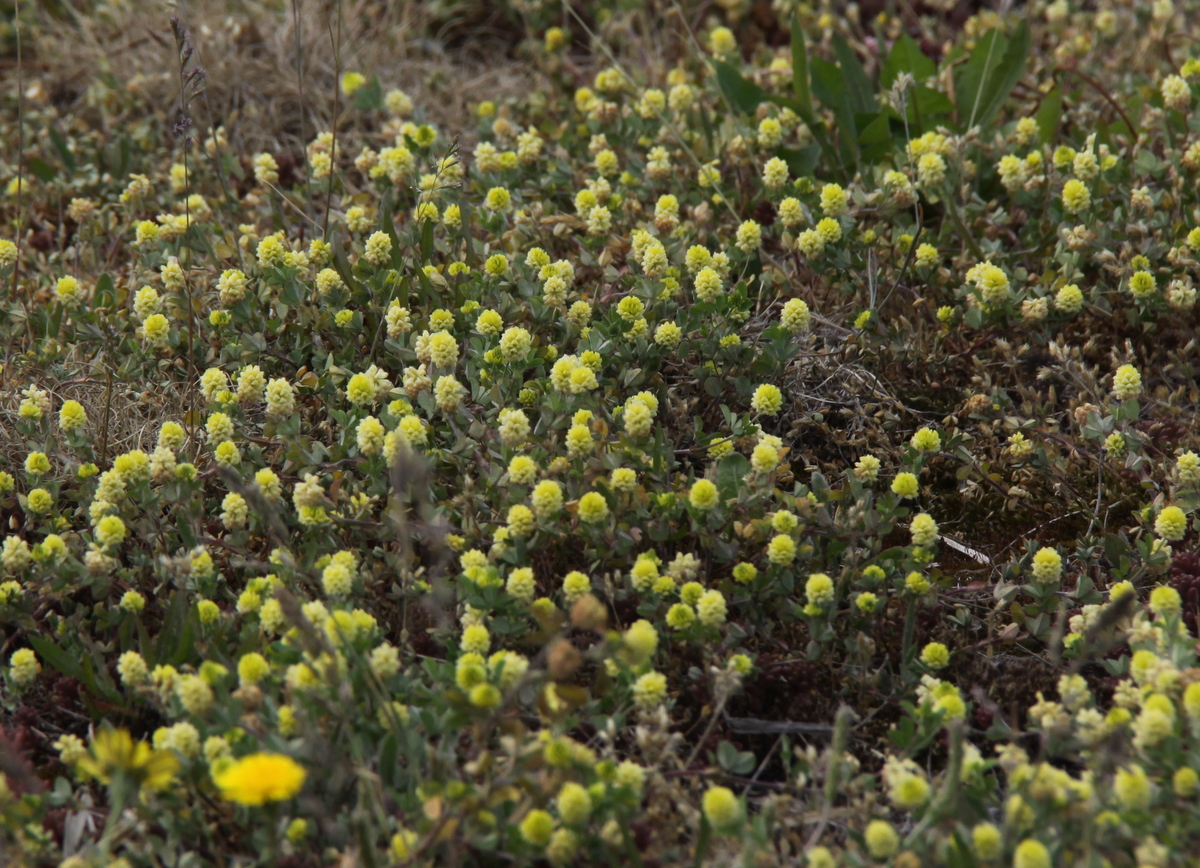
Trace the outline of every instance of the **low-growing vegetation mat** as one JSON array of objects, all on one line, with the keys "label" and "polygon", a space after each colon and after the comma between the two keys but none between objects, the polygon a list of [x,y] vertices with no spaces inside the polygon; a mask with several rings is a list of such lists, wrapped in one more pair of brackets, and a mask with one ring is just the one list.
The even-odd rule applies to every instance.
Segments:
[{"label": "low-growing vegetation mat", "polygon": [[1159,868],[1195,865],[1200,832],[1200,546],[1200,321],[1200,53],[1198,0],[1034,0],[1003,12],[959,2],[486,3],[47,1],[3,4],[0,237],[0,863],[75,868],[736,865]]}]

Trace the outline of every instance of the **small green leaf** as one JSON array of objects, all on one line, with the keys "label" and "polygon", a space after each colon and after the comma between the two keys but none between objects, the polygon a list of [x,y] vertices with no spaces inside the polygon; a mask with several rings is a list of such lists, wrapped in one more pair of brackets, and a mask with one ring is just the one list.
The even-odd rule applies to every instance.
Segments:
[{"label": "small green leaf", "polygon": [[718,762],[722,768],[732,771],[738,752],[733,744],[728,741],[721,741],[718,746],[717,755]]},{"label": "small green leaf", "polygon": [[96,286],[94,296],[94,306],[98,308],[105,308],[113,306],[116,300],[115,289],[112,279],[106,272],[98,280]]},{"label": "small green leaf", "polygon": [[299,288],[294,281],[289,281],[279,295],[279,301],[284,304],[291,306],[297,306],[301,303],[302,299]]},{"label": "small green leaf", "polygon": [[1144,148],[1138,152],[1133,161],[1133,169],[1140,175],[1148,175],[1159,179],[1165,168],[1165,164],[1154,155],[1149,148]]}]

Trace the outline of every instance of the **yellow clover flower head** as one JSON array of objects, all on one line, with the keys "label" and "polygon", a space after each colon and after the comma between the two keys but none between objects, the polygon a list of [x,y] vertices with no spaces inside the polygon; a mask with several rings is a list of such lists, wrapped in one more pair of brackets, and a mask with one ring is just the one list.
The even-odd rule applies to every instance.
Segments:
[{"label": "yellow clover flower head", "polygon": [[919,491],[919,486],[917,478],[914,474],[907,472],[898,473],[894,479],[891,488],[892,492],[902,498],[908,499],[915,498]]},{"label": "yellow clover flower head", "polygon": [[1182,539],[1187,531],[1187,516],[1180,507],[1172,505],[1164,508],[1155,519],[1155,532],[1166,541],[1177,541]]},{"label": "yellow clover flower head", "polygon": [[751,401],[751,407],[757,414],[775,416],[781,408],[783,399],[781,390],[777,386],[770,384],[762,384],[756,388]]},{"label": "yellow clover flower head", "polygon": [[919,451],[928,452],[935,452],[941,448],[941,438],[937,431],[931,428],[923,427],[914,434],[911,440],[911,446]]},{"label": "yellow clover flower head", "polygon": [[1049,851],[1042,843],[1034,839],[1025,839],[1018,844],[1013,855],[1013,868],[1050,868],[1051,863]]},{"label": "yellow clover flower head", "polygon": [[940,669],[945,667],[949,662],[950,652],[944,644],[937,642],[931,642],[926,645],[922,651],[920,656],[922,663],[932,669]]},{"label": "yellow clover flower head", "polygon": [[712,509],[718,505],[719,499],[719,494],[715,484],[708,479],[698,479],[692,486],[689,493],[689,501],[693,508],[706,511]]},{"label": "yellow clover flower head", "polygon": [[886,859],[894,855],[898,849],[900,844],[899,836],[891,824],[884,820],[877,819],[870,822],[864,831],[864,838],[868,851],[873,858],[879,860]]},{"label": "yellow clover flower head", "polygon": [[1120,401],[1126,401],[1136,397],[1142,392],[1142,378],[1137,368],[1129,364],[1120,365],[1114,375],[1113,384],[1113,396]]},{"label": "yellow clover flower head", "polygon": [[729,830],[741,819],[741,806],[739,801],[731,790],[722,786],[712,786],[706,791],[702,799],[703,813],[708,822],[717,830]]}]

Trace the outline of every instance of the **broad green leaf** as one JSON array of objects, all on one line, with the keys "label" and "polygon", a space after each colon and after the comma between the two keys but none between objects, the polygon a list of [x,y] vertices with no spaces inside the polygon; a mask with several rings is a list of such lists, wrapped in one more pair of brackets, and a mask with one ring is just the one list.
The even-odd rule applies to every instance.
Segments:
[{"label": "broad green leaf", "polygon": [[793,78],[793,87],[796,99],[800,107],[799,113],[804,120],[812,126],[809,118],[814,116],[809,83],[809,75],[806,45],[803,30],[798,16],[793,19],[791,26],[791,43]]},{"label": "broad green leaf", "polygon": [[895,42],[880,75],[880,90],[888,90],[901,73],[909,73],[918,84],[936,73],[936,64],[922,52],[917,42],[904,32]]},{"label": "broad green leaf", "polygon": [[759,86],[745,78],[730,64],[716,59],[714,63],[718,85],[724,95],[737,110],[744,114],[753,114],[758,105],[766,99],[766,94]]},{"label": "broad green leaf", "polygon": [[98,695],[102,695],[111,701],[120,705],[124,705],[124,698],[121,692],[105,664],[104,652],[98,643],[86,635],[80,635],[79,639],[85,647],[88,653],[81,655],[81,665],[84,675],[84,680]]},{"label": "broad green leaf", "polygon": [[831,168],[836,166],[840,174],[845,175],[845,169],[826,135],[823,125],[814,112],[810,82],[810,70],[804,34],[798,17],[793,19],[791,26],[794,100],[776,97],[771,99],[778,104],[786,106],[796,112],[808,127],[821,151],[825,156]]},{"label": "broad green leaf", "polygon": [[984,90],[989,76],[996,70],[1007,47],[1007,40],[993,28],[980,38],[968,59],[956,77],[955,90],[959,121],[965,128],[969,128],[977,122],[977,118],[984,107]]},{"label": "broad green leaf", "polygon": [[[465,252],[464,262],[473,269],[478,266],[478,258],[471,232],[463,233]],[[460,210],[462,226],[471,225],[472,213],[468,197],[462,196],[457,200]]]},{"label": "broad green leaf", "polygon": [[1062,91],[1056,86],[1044,97],[1035,115],[1035,119],[1039,129],[1039,137],[1042,144],[1048,144],[1054,139],[1062,114]]},{"label": "broad green leaf", "polygon": [[57,171],[53,167],[43,160],[34,156],[29,156],[26,161],[29,169],[36,177],[44,182],[48,183],[53,181],[57,175]]},{"label": "broad green leaf", "polygon": [[959,120],[967,130],[973,126],[987,128],[1023,74],[1030,47],[1030,37],[1027,23],[1021,22],[1010,41],[993,29],[981,38],[956,81],[956,91],[958,102]]},{"label": "broad green leaf", "polygon": [[131,160],[131,139],[127,136],[123,136],[119,144],[117,169],[115,173],[117,177],[124,177],[129,167]]},{"label": "broad green leaf", "polygon": [[[815,57],[810,64],[813,92],[819,100],[839,117],[849,111],[848,97],[840,70],[837,66]],[[853,115],[851,111],[848,116],[852,122]]]},{"label": "broad green leaf", "polygon": [[65,312],[65,307],[61,304],[55,304],[53,312],[50,317],[46,332],[46,336],[53,336],[59,334],[63,317]]},{"label": "broad green leaf", "polygon": [[358,287],[358,282],[354,275],[353,268],[350,263],[347,256],[343,245],[337,242],[336,236],[331,236],[331,240],[334,252],[334,265],[339,275],[353,293]]},{"label": "broad green leaf", "polygon": [[744,455],[733,453],[720,459],[717,468],[717,487],[723,499],[729,499],[736,498],[743,485],[742,479],[752,470],[749,461]]},{"label": "broad green leaf", "polygon": [[391,254],[391,266],[399,271],[403,266],[400,241],[391,216],[393,204],[391,190],[384,197],[383,207],[381,207],[383,231],[388,235],[392,243]]},{"label": "broad green leaf", "polygon": [[1027,23],[1023,20],[1015,31],[1004,52],[999,65],[993,75],[989,77],[984,93],[985,104],[981,113],[976,122],[983,128],[989,126],[1023,75],[1031,44],[1030,31]]},{"label": "broad green leaf", "polygon": [[195,621],[194,612],[189,609],[185,609],[184,620],[175,649],[170,661],[171,665],[178,666],[188,660],[195,651]]},{"label": "broad green leaf", "polygon": [[74,155],[69,149],[65,141],[61,135],[54,127],[50,127],[47,131],[50,138],[53,144],[69,174],[73,174],[76,170],[77,166],[76,160]]},{"label": "broad green leaf", "polygon": [[929,87],[918,85],[909,93],[909,110],[910,116],[919,115],[922,120],[931,116],[948,114],[954,111],[955,105],[945,94]]},{"label": "broad green leaf", "polygon": [[839,129],[839,148],[846,164],[855,165],[858,159],[857,132],[854,120],[854,114],[841,70],[835,65],[819,59],[813,59],[810,64],[813,91],[821,102],[834,113]]},{"label": "broad green leaf", "polygon": [[855,113],[869,114],[878,110],[872,85],[855,53],[839,34],[835,34],[833,41],[834,48],[851,107]]},{"label": "broad green leaf", "polygon": [[377,77],[372,77],[371,81],[354,92],[351,99],[353,106],[360,111],[368,111],[382,108],[384,104],[381,86]]},{"label": "broad green leaf", "polygon": [[882,112],[876,112],[872,114],[856,114],[855,121],[856,128],[860,130],[858,137],[859,145],[865,145],[877,144],[890,141],[890,135],[887,115]]},{"label": "broad green leaf", "polygon": [[699,105],[696,110],[700,122],[701,130],[704,135],[706,143],[710,150],[714,147],[714,134],[711,121],[707,107],[703,105]]},{"label": "broad green leaf", "polygon": [[187,605],[186,596],[182,590],[175,590],[172,595],[163,618],[163,624],[156,639],[153,657],[146,662],[152,666],[159,663],[170,662],[167,655],[168,651],[167,647],[172,637],[181,634],[187,613]]},{"label": "broad green leaf", "polygon": [[433,235],[434,221],[426,219],[422,221],[420,235],[420,246],[423,264],[432,262],[433,250]]},{"label": "broad green leaf", "polygon": [[388,732],[381,743],[379,765],[380,778],[386,784],[390,786],[394,785],[396,779],[398,744],[394,733]]},{"label": "broad green leaf", "polygon": [[862,151],[862,159],[869,164],[886,158],[892,153],[892,137],[888,112],[878,112],[874,115],[859,115],[856,119],[856,123],[860,130],[858,143]]},{"label": "broad green leaf", "polygon": [[[106,696],[107,692],[102,688],[97,679],[95,668],[90,657],[86,655],[81,655],[80,660],[80,672],[79,679],[92,695],[98,698]],[[121,700],[118,694],[117,701]]]},{"label": "broad green leaf", "polygon": [[48,637],[34,634],[28,635],[28,641],[40,658],[64,675],[81,680],[83,672],[79,660],[73,655],[64,650]]},{"label": "broad green leaf", "polygon": [[791,175],[798,178],[811,175],[816,165],[821,150],[819,145],[814,144],[801,149],[777,148],[776,155],[787,163]]}]

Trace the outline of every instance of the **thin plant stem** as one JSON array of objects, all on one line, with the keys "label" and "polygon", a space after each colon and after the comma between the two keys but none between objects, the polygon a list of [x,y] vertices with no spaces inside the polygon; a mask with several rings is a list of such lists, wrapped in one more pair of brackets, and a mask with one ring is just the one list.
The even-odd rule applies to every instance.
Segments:
[{"label": "thin plant stem", "polygon": [[[209,119],[209,126],[214,146],[210,160],[222,191],[225,201],[230,202],[232,199],[220,161],[220,141],[215,123],[215,117],[206,92],[203,96],[205,106]],[[233,245],[241,266],[245,270],[245,258],[240,244]],[[224,213],[219,213],[219,218],[225,229],[225,217]]]},{"label": "thin plant stem", "polygon": [[[299,113],[300,134],[302,142],[307,142],[307,137],[305,131],[305,108],[307,104],[305,99],[303,57],[301,38],[301,21],[299,11],[299,0],[292,0],[291,5],[293,21],[293,34],[296,59],[296,70],[299,104],[300,108]],[[307,213],[311,214],[313,210],[313,201],[311,173],[306,171],[305,178],[307,209]]]},{"label": "thin plant stem", "polygon": [[[10,295],[11,299],[16,300],[21,264],[21,235],[24,224],[24,204],[25,200],[24,177],[25,156],[24,149],[24,108],[25,94],[23,72],[23,46],[21,38],[20,17],[21,0],[14,0],[14,27],[17,61],[18,150],[17,159],[17,204],[14,231],[14,237],[17,248],[17,256],[14,262]],[[27,316],[25,320],[27,336],[31,346],[34,340],[31,321]]]},{"label": "thin plant stem", "polygon": [[[193,124],[189,111],[190,101],[197,96],[203,96],[206,91],[202,89],[205,73],[202,67],[194,66],[189,70],[188,65],[193,53],[187,31],[180,18],[175,17],[170,20],[176,42],[180,91],[180,105],[174,130],[175,135],[181,140],[182,160],[184,171],[185,200],[184,204],[185,228],[178,251],[183,254],[187,236],[191,231],[190,199],[191,191],[189,152],[193,139],[189,132]],[[186,336],[189,384],[197,381],[197,370],[194,353],[195,339],[195,311],[191,283],[188,277],[188,268],[182,268],[184,300],[187,307],[187,332]],[[196,434],[196,424],[195,389],[188,388],[188,417],[185,421],[192,440],[194,457],[199,457],[200,439]]]},{"label": "thin plant stem", "polygon": [[822,813],[817,825],[809,838],[804,850],[810,850],[819,843],[830,820],[833,804],[838,791],[841,757],[846,748],[849,732],[852,713],[849,707],[842,705],[835,716],[833,737],[828,755]]},{"label": "thin plant stem", "polygon": [[961,217],[952,195],[946,195],[944,199],[953,222],[959,231],[965,244],[977,261],[981,262],[986,258],[977,242],[969,233]]},{"label": "thin plant stem", "polygon": [[322,239],[328,242],[329,232],[329,221],[332,203],[333,183],[336,172],[336,163],[338,143],[337,135],[340,118],[340,80],[341,76],[340,49],[342,25],[342,13],[340,0],[334,0],[336,11],[336,36],[328,13],[326,19],[334,55],[334,108],[331,132],[332,137],[331,150],[331,169],[322,224]]},{"label": "thin plant stem", "polygon": [[107,352],[103,356],[105,362],[106,378],[104,415],[102,422],[100,456],[101,465],[106,463],[109,438],[113,385],[113,378],[111,366],[108,362]]},{"label": "thin plant stem", "polygon": [[915,600],[910,599],[907,604],[903,629],[902,648],[900,664],[902,670],[907,660],[911,649],[915,627],[916,608],[916,604]]}]

